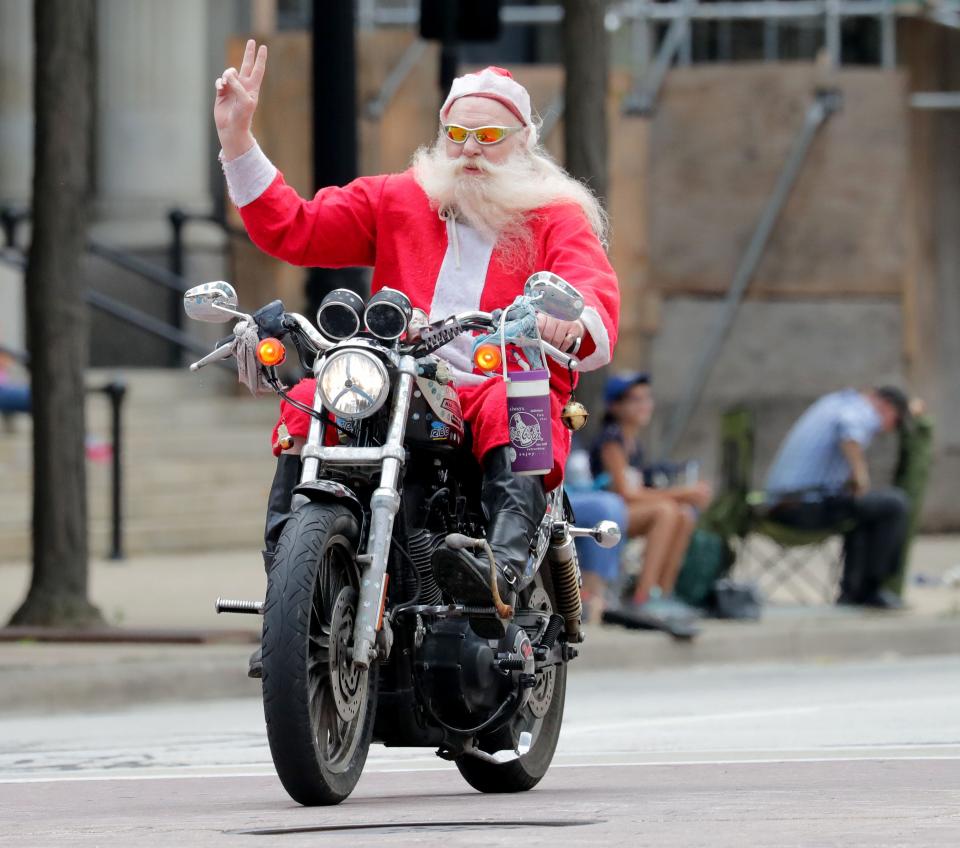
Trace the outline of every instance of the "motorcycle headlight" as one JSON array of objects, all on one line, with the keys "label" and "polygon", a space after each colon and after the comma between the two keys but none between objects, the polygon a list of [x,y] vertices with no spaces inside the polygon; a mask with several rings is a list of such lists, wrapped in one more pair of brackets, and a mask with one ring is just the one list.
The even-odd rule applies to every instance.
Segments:
[{"label": "motorcycle headlight", "polygon": [[346,419],[360,419],[373,414],[383,405],[389,392],[389,383],[386,368],[379,359],[362,351],[349,349],[329,356],[318,374],[318,383],[325,407],[339,417]]}]

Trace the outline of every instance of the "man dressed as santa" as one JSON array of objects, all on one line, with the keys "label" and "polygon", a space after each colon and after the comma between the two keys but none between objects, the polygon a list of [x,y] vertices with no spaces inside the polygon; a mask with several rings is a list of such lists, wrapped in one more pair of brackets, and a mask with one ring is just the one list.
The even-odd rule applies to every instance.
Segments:
[{"label": "man dressed as santa", "polygon": [[[456,78],[440,111],[440,133],[432,146],[416,151],[410,168],[402,173],[359,178],[345,186],[323,188],[310,201],[300,197],[258,146],[250,129],[267,60],[267,48],[248,41],[240,71],[230,67],[217,79],[214,112],[228,189],[252,240],[265,252],[295,265],[319,267],[373,266],[372,292],[386,286],[401,290],[434,321],[467,310],[491,311],[511,304],[532,272],[549,270],[581,291],[586,305],[580,321],[563,321],[539,314],[539,330],[544,341],[578,356],[584,370],[609,363],[619,323],[618,282],[605,254],[606,216],[597,199],[539,148],[528,92],[505,70],[492,67]],[[472,451],[484,470],[483,502],[490,518],[487,536],[496,557],[502,597],[515,590],[525,567],[530,544],[546,506],[546,492],[560,482],[571,439],[558,414],[571,389],[569,374],[551,361],[554,467],[544,478],[511,474],[505,382],[476,372],[470,355],[471,339],[464,335],[437,351],[451,365],[472,439]],[[280,413],[296,442],[292,450],[280,455],[267,519],[267,568],[299,474],[297,448],[307,433],[307,416],[284,403]],[[489,566],[485,559],[440,547],[432,561],[439,584],[462,603],[490,603]],[[314,397],[314,380],[303,380],[290,394],[308,405]]]}]

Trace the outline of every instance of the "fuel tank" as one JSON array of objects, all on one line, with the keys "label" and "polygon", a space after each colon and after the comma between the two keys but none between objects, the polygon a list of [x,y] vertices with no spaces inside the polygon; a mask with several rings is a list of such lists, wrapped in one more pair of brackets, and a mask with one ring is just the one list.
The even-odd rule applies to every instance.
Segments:
[{"label": "fuel tank", "polygon": [[406,441],[412,446],[432,450],[444,450],[460,448],[464,441],[464,420],[457,392],[453,385],[422,377],[417,377],[410,409],[406,433]]}]

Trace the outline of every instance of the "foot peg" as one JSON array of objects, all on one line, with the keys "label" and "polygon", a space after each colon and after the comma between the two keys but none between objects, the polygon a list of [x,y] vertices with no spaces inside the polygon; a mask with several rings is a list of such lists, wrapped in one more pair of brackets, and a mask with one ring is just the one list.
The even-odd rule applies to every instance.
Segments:
[{"label": "foot peg", "polygon": [[217,614],[224,613],[236,613],[262,615],[264,604],[262,601],[249,601],[229,599],[225,599],[218,597],[215,603],[215,610]]}]

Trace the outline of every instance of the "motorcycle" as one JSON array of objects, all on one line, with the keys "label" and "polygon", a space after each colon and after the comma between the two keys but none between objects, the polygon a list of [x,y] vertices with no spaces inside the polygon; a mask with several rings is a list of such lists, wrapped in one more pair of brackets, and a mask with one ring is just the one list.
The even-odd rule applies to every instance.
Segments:
[{"label": "motorcycle", "polygon": [[[317,314],[317,327],[276,300],[251,314],[238,311],[236,291],[225,281],[192,287],[183,298],[188,317],[213,323],[238,319],[231,336],[190,370],[234,356],[242,379],[253,391],[271,390],[310,416],[309,433],[301,449],[302,471],[276,550],[263,602],[217,599],[217,612],[262,614],[262,693],[269,745],[277,773],[288,794],[302,805],[335,805],[349,796],[362,773],[370,744],[431,747],[455,765],[470,785],[483,792],[529,791],[543,778],[553,758],[563,715],[568,666],[583,639],[575,537],[588,537],[608,548],[620,541],[620,529],[611,521],[589,528],[575,527],[561,486],[553,490],[529,553],[526,577],[511,606],[500,597],[494,578],[490,606],[467,605],[441,592],[431,568],[431,555],[443,541],[493,556],[485,540],[479,467],[465,446],[466,431],[450,366],[434,352],[463,334],[478,332],[485,339],[544,353],[574,371],[578,360],[538,339],[536,311],[571,321],[584,307],[579,293],[557,276],[542,272],[529,278],[523,295],[503,310],[466,312],[432,323],[401,292],[384,288],[367,301],[343,288],[326,295]],[[295,349],[302,367],[318,381],[312,406],[290,398],[277,370],[287,354],[285,343]],[[475,345],[476,359],[494,375],[496,345]],[[281,448],[293,444],[281,426]]]}]

